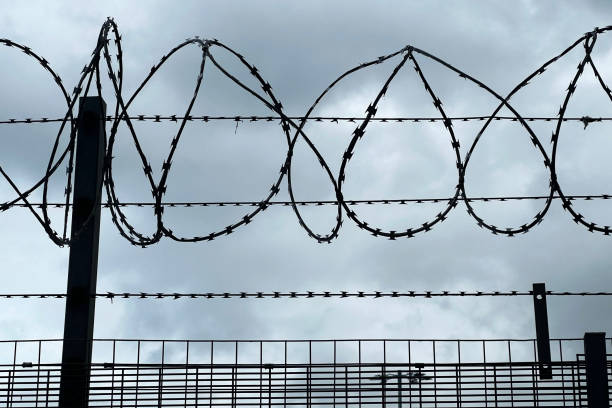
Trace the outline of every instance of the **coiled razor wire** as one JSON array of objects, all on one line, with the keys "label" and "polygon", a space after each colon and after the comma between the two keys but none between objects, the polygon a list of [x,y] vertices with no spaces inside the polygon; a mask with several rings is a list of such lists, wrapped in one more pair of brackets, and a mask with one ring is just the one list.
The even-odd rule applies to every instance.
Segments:
[{"label": "coiled razor wire", "polygon": [[[317,242],[329,242],[338,236],[345,215],[359,227],[375,236],[393,240],[429,231],[445,219],[461,200],[478,226],[494,233],[510,236],[527,232],[542,221],[549,209],[553,199],[561,199],[563,207],[577,223],[594,232],[610,235],[611,227],[588,220],[572,206],[573,196],[566,196],[561,188],[556,171],[558,142],[562,123],[571,120],[580,120],[586,127],[590,122],[603,121],[609,118],[565,118],[568,103],[586,66],[590,66],[601,87],[612,102],[612,93],[594,64],[591,55],[599,35],[612,30],[612,26],[596,28],[580,37],[562,52],[546,62],[522,81],[504,97],[477,79],[426,51],[410,46],[351,68],[336,79],[317,97],[304,116],[292,117],[285,115],[281,101],[274,95],[271,84],[264,80],[258,69],[233,49],[217,40],[187,39],[169,51],[150,71],[132,95],[128,97],[123,96],[123,53],[117,24],[110,17],[102,26],[90,61],[84,68],[76,86],[70,95],[61,80],[46,60],[27,47],[7,39],[0,39],[1,44],[21,51],[38,62],[48,73],[57,85],[66,102],[66,113],[62,119],[19,120],[11,119],[2,123],[28,123],[58,121],[60,125],[44,175],[28,189],[22,191],[0,165],[0,173],[16,193],[16,197],[0,206],[0,211],[19,205],[27,207],[55,244],[62,246],[71,243],[67,235],[76,130],[76,122],[73,111],[77,97],[89,94],[91,87],[101,97],[101,60],[106,63],[106,70],[116,96],[114,114],[106,118],[112,125],[105,136],[107,145],[104,167],[104,184],[112,220],[121,235],[134,245],[145,247],[157,243],[164,236],[180,242],[210,241],[233,232],[250,222],[273,203],[272,199],[279,193],[281,181],[286,178],[291,207],[301,226]],[[163,200],[173,159],[186,123],[197,118],[205,122],[214,118],[221,120],[277,120],[287,140],[287,152],[276,179],[262,200],[256,202],[251,211],[224,228],[199,236],[184,237],[176,234],[164,224],[163,215],[165,206]],[[365,135],[369,124],[375,121],[404,120],[441,121],[447,130],[455,156],[458,177],[454,194],[446,200],[446,207],[430,220],[420,225],[389,230],[385,230],[362,220],[353,209],[353,200],[344,199],[342,188],[347,176],[348,165],[355,153],[356,146]],[[487,222],[476,212],[466,191],[465,177],[474,150],[492,121],[502,118],[518,121],[526,131],[535,148],[541,155],[550,178],[550,190],[541,208],[530,221],[519,226],[499,227]],[[145,115],[130,116],[128,109],[153,76],[178,50],[190,46],[200,47],[201,60],[192,96],[184,113],[163,118],[180,123],[163,164],[160,178],[156,181],[153,177],[151,165],[143,151],[132,122],[145,119]],[[334,175],[324,158],[303,129],[308,120],[325,120],[310,115],[325,95],[353,73],[394,58],[400,59],[361,118],[324,118],[331,121],[344,120],[358,122],[343,156],[338,174]],[[541,141],[527,122],[534,120],[554,120],[550,118],[528,118],[521,116],[509,101],[515,94],[562,57],[581,44],[585,53],[569,85],[555,121],[556,126],[551,139],[553,152],[548,156]],[[146,235],[136,230],[123,211],[124,204],[117,198],[113,172],[113,152],[120,122],[126,124],[141,162],[145,178],[150,186],[157,226],[154,233]],[[292,177],[292,156],[297,140],[303,140],[321,165],[334,189],[336,197],[332,204],[337,206],[335,225],[325,234],[317,234],[304,220],[294,195]],[[442,104],[416,58],[431,60],[476,85],[500,102],[489,116],[454,118],[447,116]],[[205,62],[212,63],[222,74],[259,101],[272,112],[271,116],[251,116],[197,117],[192,115],[192,109],[203,81]],[[413,67],[440,116],[436,118],[376,118],[378,105],[399,72],[409,66]],[[53,229],[48,213],[47,193],[50,178],[66,159],[68,163],[63,231],[59,233]],[[250,87],[227,71],[215,58],[211,51],[216,48],[226,51],[245,67],[262,88],[263,93]],[[459,143],[453,129],[453,120],[480,120],[484,122],[464,158],[460,156]],[[42,203],[36,205],[28,201],[30,193],[43,186]],[[64,149],[60,148],[60,136],[66,127],[71,131],[69,141]],[[117,66],[113,67],[108,47],[111,41],[115,43]],[[504,107],[511,112],[511,117],[496,116]],[[145,120],[162,121],[162,115],[152,115]],[[42,214],[34,210],[38,205]],[[78,235],[79,231],[73,231],[72,236]]]}]

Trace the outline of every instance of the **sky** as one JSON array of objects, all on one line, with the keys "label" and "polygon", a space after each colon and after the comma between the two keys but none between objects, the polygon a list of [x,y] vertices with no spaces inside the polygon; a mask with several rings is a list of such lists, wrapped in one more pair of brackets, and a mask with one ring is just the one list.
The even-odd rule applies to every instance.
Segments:
[{"label": "sky", "polygon": [[[98,2],[85,7],[74,1],[11,3],[0,18],[3,37],[25,45],[49,61],[69,91],[74,87],[95,46],[100,27],[109,15],[116,19],[122,38],[125,95],[129,96],[163,55],[187,38],[219,39],[256,66],[290,115],[303,115],[321,92],[343,71],[411,45],[432,53],[505,95],[528,75],[589,30],[610,24],[611,7],[607,1],[571,1],[515,1],[439,1],[179,2]],[[338,238],[324,245],[307,236],[290,208],[274,207],[258,215],[250,224],[212,242],[179,243],[166,239],[146,249],[135,247],[119,235],[107,209],[102,214],[97,292],[336,291],[344,290],[383,291],[528,291],[534,282],[545,282],[552,291],[611,291],[609,238],[578,226],[556,200],[542,223],[526,234],[509,238],[480,229],[461,204],[428,233],[394,241],[371,236],[346,217]],[[528,297],[503,298],[234,300],[97,300],[95,338],[238,339],[429,338],[534,338],[533,301]],[[277,123],[188,123],[168,180],[167,201],[262,200],[275,180],[288,150],[285,138]],[[448,134],[440,123],[371,124],[348,167],[343,195],[351,199],[446,197],[453,195],[458,175]],[[549,174],[523,128],[515,122],[493,122],[474,151],[465,179],[469,195],[547,195]],[[1,292],[65,292],[69,249],[56,247],[26,209],[14,208],[0,214]],[[559,181],[566,194],[611,194],[609,123],[564,123],[557,153]],[[4,46],[0,52],[1,118],[62,117],[67,107],[50,76],[22,54]],[[133,103],[130,114],[183,114],[193,93],[202,50],[188,46],[165,65]],[[44,174],[57,125],[1,125],[0,164],[23,189]],[[0,316],[3,339],[61,338],[65,306],[62,300],[0,300],[4,311]],[[523,116],[555,116],[585,49],[580,45],[513,97],[512,104]],[[581,338],[585,331],[612,331],[610,298],[548,298],[550,337]],[[313,116],[362,116],[397,63],[398,57],[348,77],[320,102]],[[497,105],[495,98],[428,59],[416,57],[449,116],[489,115]],[[241,115],[272,114],[265,106],[222,76],[209,62],[192,113],[196,115]],[[414,71],[408,65],[400,71],[379,106],[377,116],[439,116]],[[150,201],[151,197],[126,127],[118,132],[113,164],[118,196],[125,201]],[[294,191],[298,200],[334,199],[333,187],[305,142],[297,141],[292,166]],[[167,210],[165,220],[176,233],[203,236],[244,216],[243,208],[188,208]],[[428,221],[444,208],[439,203],[354,208],[368,223],[399,231]],[[355,124],[310,123],[304,129],[336,175]],[[567,116],[612,116],[611,103],[588,68],[568,106]],[[158,178],[177,124],[136,123],[138,136]],[[528,221],[541,209],[542,201],[475,204],[478,213],[495,225],[518,226]],[[335,207],[304,207],[304,219],[317,233],[326,234],[334,226]],[[592,55],[603,78],[612,78],[612,34],[601,34]],[[577,209],[599,224],[611,224],[609,201],[575,203]],[[155,225],[151,208],[126,210],[137,230],[150,233]],[[480,129],[479,122],[454,125],[463,156]],[[218,48],[211,51],[223,66],[253,86],[252,77],[225,52]],[[534,123],[532,128],[550,154],[550,135],[556,123]],[[61,170],[51,183],[50,199],[62,199],[64,181]],[[103,96],[111,110],[115,100],[109,81],[105,79]],[[14,198],[5,180],[0,181],[0,202]],[[277,198],[288,198],[286,179]],[[61,225],[61,213],[53,213],[54,226]]]}]

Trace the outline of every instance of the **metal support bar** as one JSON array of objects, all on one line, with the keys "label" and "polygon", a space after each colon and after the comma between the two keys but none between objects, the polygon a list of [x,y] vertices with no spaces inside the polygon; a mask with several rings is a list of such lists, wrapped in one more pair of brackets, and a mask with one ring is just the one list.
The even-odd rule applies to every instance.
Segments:
[{"label": "metal support bar", "polygon": [[605,333],[601,332],[590,332],[584,334],[584,348],[586,364],[586,381],[588,408],[609,408],[609,398],[608,383],[606,361],[606,356]]},{"label": "metal support bar", "polygon": [[540,379],[545,380],[552,379],[551,353],[550,346],[550,341],[548,321],[546,297],[546,289],[544,283],[533,283],[533,299],[534,305],[538,360]]},{"label": "metal support bar", "polygon": [[104,132],[106,106],[101,97],[82,97],[79,102],[79,113],[76,146],[76,159],[69,264],[62,361],[59,400],[59,406],[63,408],[83,408],[88,406],[90,370],[94,322],[95,300],[97,273],[98,252],[100,221],[100,208],[105,147]]}]

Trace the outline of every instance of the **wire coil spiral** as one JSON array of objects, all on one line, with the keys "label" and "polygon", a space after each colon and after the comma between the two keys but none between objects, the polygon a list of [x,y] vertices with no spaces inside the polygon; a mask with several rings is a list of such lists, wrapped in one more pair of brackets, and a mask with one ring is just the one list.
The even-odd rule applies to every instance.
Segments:
[{"label": "wire coil spiral", "polygon": [[[121,235],[134,245],[145,247],[157,243],[164,237],[183,242],[209,241],[234,232],[275,203],[273,199],[279,192],[282,181],[286,179],[290,205],[300,225],[308,235],[319,242],[329,242],[338,236],[345,215],[359,227],[375,236],[391,239],[414,236],[431,230],[435,225],[444,221],[459,202],[463,202],[469,214],[479,226],[496,234],[511,236],[527,232],[543,220],[554,199],[559,199],[574,221],[591,231],[609,235],[612,227],[588,220],[573,207],[574,196],[564,195],[557,173],[557,149],[563,121],[579,120],[585,124],[610,118],[565,118],[567,106],[586,67],[590,66],[598,82],[612,102],[612,93],[592,60],[591,55],[599,35],[612,30],[612,26],[597,28],[580,37],[562,52],[547,61],[504,96],[470,75],[426,51],[410,46],[351,68],[334,80],[316,99],[303,116],[291,117],[284,113],[283,106],[259,71],[240,54],[218,40],[187,39],[172,49],[153,67],[130,97],[123,96],[123,55],[119,30],[114,20],[109,18],[102,26],[91,60],[83,69],[79,80],[72,93],[68,92],[59,75],[52,69],[47,61],[27,47],[7,39],[0,39],[1,44],[21,51],[42,65],[57,85],[66,103],[66,114],[62,119],[12,120],[1,123],[26,123],[58,121],[60,126],[51,151],[45,174],[29,188],[22,190],[0,165],[0,173],[15,192],[16,197],[0,205],[0,212],[16,206],[26,206],[54,242],[61,246],[69,244],[68,227],[76,130],[76,122],[73,112],[78,97],[92,93],[102,94],[101,77],[104,65],[115,92],[114,114],[106,118],[110,125],[106,132],[106,153],[104,167],[104,185],[108,202],[98,204],[109,207],[113,222]],[[212,119],[235,120],[277,120],[287,141],[287,151],[277,177],[262,200],[248,203],[252,208],[243,216],[224,228],[199,236],[184,237],[176,234],[164,223],[164,197],[173,160],[186,123],[193,120],[192,110],[204,78],[204,69],[207,62],[211,63],[226,77],[260,102],[274,114],[269,117],[217,117]],[[400,71],[411,65],[440,116],[429,120],[441,121],[447,131],[456,162],[457,182],[454,193],[445,199],[446,207],[428,221],[420,225],[393,230],[385,230],[362,220],[352,208],[356,201],[345,199],[343,191],[349,164],[361,139],[365,137],[368,125],[375,121],[414,120],[419,118],[375,118],[379,103]],[[511,116],[503,118],[519,122],[538,152],[549,175],[549,192],[541,208],[530,221],[519,226],[499,227],[488,222],[478,214],[473,205],[474,200],[466,193],[465,178],[475,148],[492,121],[501,119],[498,114],[503,108],[511,112]],[[130,106],[161,67],[178,51],[190,45],[201,49],[201,60],[192,96],[184,113],[165,118],[180,123],[163,163],[160,178],[154,179],[151,164],[143,150],[133,122],[144,119],[144,115],[130,116]],[[398,56],[399,62],[388,76],[362,118],[339,118],[357,123],[341,161],[339,172],[334,174],[321,153],[303,129],[308,120],[323,120],[311,115],[325,95],[351,74]],[[535,120],[551,120],[551,118],[524,118],[509,102],[515,94],[562,57],[581,44],[585,53],[569,85],[558,113],[552,139],[552,154],[548,154],[528,122]],[[459,119],[448,116],[439,97],[434,90],[417,60],[417,56],[434,62],[476,85],[499,102],[489,117],[459,118],[463,120],[479,120],[484,123],[463,158],[460,152],[452,122]],[[131,223],[122,209],[126,204],[120,201],[115,190],[113,156],[119,126],[122,122],[126,124],[141,162],[144,175],[150,188],[156,220],[155,232],[149,235],[139,232]],[[316,233],[304,219],[294,194],[292,175],[292,157],[297,140],[304,141],[322,167],[335,192],[336,199],[326,203],[337,206],[335,225],[325,234]],[[47,209],[59,203],[48,203],[49,180],[62,164],[68,162],[65,195],[63,232],[54,231]],[[248,70],[263,91],[255,90],[226,70],[211,53],[216,48],[226,51]],[[42,203],[29,202],[29,194],[42,187]],[[70,139],[65,149],[60,148],[60,136],[65,129],[70,129]],[[109,49],[110,41],[115,43],[117,67],[113,66]],[[160,114],[145,118],[159,122]],[[588,196],[607,199],[608,195],[598,196]],[[198,118],[206,121],[211,119],[207,116]]]}]

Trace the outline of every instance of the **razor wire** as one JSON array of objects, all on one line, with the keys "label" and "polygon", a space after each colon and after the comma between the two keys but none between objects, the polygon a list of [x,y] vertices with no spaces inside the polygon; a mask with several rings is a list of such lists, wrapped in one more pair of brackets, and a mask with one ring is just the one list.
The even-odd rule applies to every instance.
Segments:
[{"label": "razor wire", "polygon": [[[249,223],[259,214],[276,203],[273,199],[280,191],[281,182],[286,179],[289,201],[281,203],[291,206],[300,226],[318,243],[329,242],[337,237],[345,215],[361,229],[375,236],[391,239],[410,237],[429,231],[444,220],[459,202],[463,202],[468,213],[479,226],[495,234],[510,236],[525,233],[543,221],[554,199],[558,199],[575,222],[593,232],[609,235],[612,227],[590,221],[573,207],[576,197],[607,199],[608,195],[571,196],[564,194],[557,176],[557,151],[562,122],[581,121],[586,128],[590,123],[607,121],[611,118],[565,117],[568,103],[586,66],[591,67],[597,81],[612,102],[612,93],[592,60],[591,55],[599,35],[612,30],[612,26],[596,28],[580,37],[563,51],[547,61],[523,80],[504,97],[479,80],[431,53],[409,45],[399,50],[353,67],[336,78],[316,99],[303,116],[289,116],[284,113],[283,106],[257,68],[238,52],[216,39],[206,40],[197,37],[188,39],[175,46],[154,65],[131,96],[123,96],[123,54],[118,26],[110,17],[102,26],[90,61],[83,69],[71,94],[47,61],[28,47],[7,39],[0,39],[1,44],[21,51],[36,61],[47,71],[62,93],[68,108],[63,118],[9,119],[0,123],[20,123],[59,122],[60,127],[52,147],[45,174],[29,188],[22,190],[0,165],[0,173],[15,192],[16,197],[0,205],[0,212],[18,206],[27,207],[56,245],[69,245],[68,224],[77,122],[72,111],[78,97],[93,94],[102,95],[101,77],[104,64],[115,94],[114,113],[105,118],[111,125],[109,130],[105,128],[106,150],[103,181],[107,196],[107,203],[97,203],[109,208],[112,220],[121,235],[134,245],[145,247],[157,243],[164,237],[181,242],[210,241],[233,232]],[[262,200],[247,202],[253,209],[227,226],[199,236],[178,236],[164,223],[165,193],[175,153],[187,122],[195,120],[278,121],[287,142],[287,153],[276,178]],[[402,202],[446,202],[445,208],[423,224],[391,230],[368,224],[351,208],[358,203],[343,196],[343,185],[346,180],[349,162],[353,158],[357,144],[365,136],[368,124],[379,121],[430,121],[444,123],[455,156],[458,179],[453,195],[445,199],[407,199]],[[468,166],[477,145],[492,122],[501,119],[519,122],[529,137],[549,174],[549,194],[535,199],[545,200],[543,205],[530,221],[519,226],[499,227],[488,222],[477,213],[472,203],[477,200],[467,194],[465,182]],[[180,115],[130,115],[130,106],[162,66],[178,51],[191,45],[202,50],[199,70],[187,109]],[[113,153],[120,123],[126,125],[141,162],[145,179],[150,188],[156,221],[155,233],[147,235],[138,231],[132,224],[122,209],[128,206],[117,197],[113,169]],[[306,202],[295,199],[292,176],[292,158],[297,140],[304,141],[322,167],[337,198],[326,202],[337,207],[335,223],[325,235],[315,232],[304,219],[299,208]],[[568,87],[557,117],[523,117],[510,103],[511,98],[531,81],[580,44],[584,46],[584,54]],[[387,61],[395,57],[400,59],[361,118],[310,116],[323,98],[344,79],[361,70]],[[194,116],[192,110],[203,81],[206,62],[215,66],[223,75],[260,102],[274,114],[268,116]],[[489,116],[451,117],[446,114],[442,101],[431,85],[417,58],[421,60],[429,60],[472,83],[497,100],[498,104]],[[376,118],[378,106],[399,72],[411,65],[440,116],[435,118],[430,117]],[[349,143],[342,157],[339,173],[334,174],[321,153],[304,130],[306,123],[312,121],[341,121],[359,123],[351,134]],[[141,146],[141,140],[134,128],[134,122],[143,120],[168,120],[180,123],[162,166],[161,176],[155,181],[150,163]],[[249,71],[250,75],[261,87],[263,93],[249,86],[226,70],[214,57],[213,49],[225,51]],[[453,129],[453,122],[475,120],[484,122],[463,158],[459,152],[460,145]],[[49,179],[66,160],[66,176],[65,203],[48,203]],[[557,121],[551,138],[552,154],[546,153],[541,140],[527,123],[536,120]],[[64,221],[61,234],[53,229],[47,209],[53,206],[64,208]],[[42,203],[29,202],[30,194],[42,186]],[[60,137],[66,127],[71,132],[65,148],[60,147]],[[115,43],[117,66],[113,66],[109,45]],[[502,109],[510,111],[512,116],[497,116]],[[363,200],[376,203],[394,200]],[[502,201],[515,197],[500,197]],[[72,238],[80,232],[72,231]]]}]

